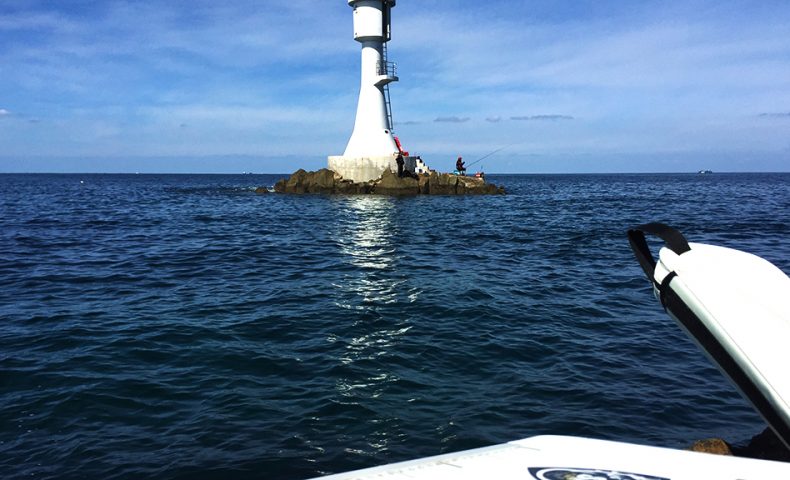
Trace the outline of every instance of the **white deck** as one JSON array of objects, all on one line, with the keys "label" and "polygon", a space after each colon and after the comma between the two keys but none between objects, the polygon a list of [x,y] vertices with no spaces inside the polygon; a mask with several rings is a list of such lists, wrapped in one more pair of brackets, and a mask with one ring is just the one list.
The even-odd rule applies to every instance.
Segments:
[{"label": "white deck", "polygon": [[381,479],[394,480],[439,480],[443,479],[528,480],[657,480],[661,479],[722,480],[790,479],[790,464],[777,462],[732,457],[574,437],[550,436],[537,436],[500,445],[421,459],[324,477],[323,480]]}]

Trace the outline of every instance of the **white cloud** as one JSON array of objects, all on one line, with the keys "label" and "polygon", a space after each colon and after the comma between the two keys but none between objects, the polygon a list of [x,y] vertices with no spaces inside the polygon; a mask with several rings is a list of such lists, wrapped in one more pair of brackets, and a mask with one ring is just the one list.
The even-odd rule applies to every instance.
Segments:
[{"label": "white cloud", "polygon": [[470,117],[447,116],[443,117],[438,117],[433,121],[439,123],[465,123],[469,121]]},{"label": "white cloud", "polygon": [[33,12],[11,14],[7,13],[0,15],[0,32],[5,31],[23,31],[27,30],[64,31],[74,30],[75,24],[64,16],[53,12],[48,12],[44,11],[40,12],[32,11]]},{"label": "white cloud", "polygon": [[516,121],[550,121],[569,120],[573,120],[575,117],[567,115],[549,114],[543,114],[541,115],[519,116],[511,116],[510,119]]},{"label": "white cloud", "polygon": [[[576,7],[509,0],[474,1],[404,0],[395,9],[390,55],[399,65],[400,82],[391,85],[393,113],[400,138],[416,151],[483,153],[518,139],[534,152],[603,152],[652,151],[676,145],[690,149],[762,148],[786,143],[782,119],[790,100],[790,65],[786,60],[790,54],[790,8],[775,4],[770,8],[730,1],[650,2],[637,5],[602,2],[596,15]],[[46,7],[0,15],[0,91],[15,92],[14,119],[20,110],[41,121],[36,134],[50,133],[51,142],[36,142],[32,135],[7,136],[18,152],[71,149],[81,154],[93,148],[131,150],[143,154],[273,150],[321,155],[341,151],[352,130],[359,76],[359,44],[352,39],[352,10],[342,1],[292,0],[284,3],[243,0],[230,3],[195,1],[186,9],[178,1],[101,2],[74,15],[55,1]],[[528,113],[556,112],[562,115],[524,115]],[[0,117],[12,115],[0,108]]]}]

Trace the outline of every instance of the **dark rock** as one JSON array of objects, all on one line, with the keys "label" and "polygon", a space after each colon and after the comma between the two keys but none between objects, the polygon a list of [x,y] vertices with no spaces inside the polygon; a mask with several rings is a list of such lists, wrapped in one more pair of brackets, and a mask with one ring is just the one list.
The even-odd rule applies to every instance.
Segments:
[{"label": "dark rock", "polygon": [[294,194],[313,193],[317,193],[330,194],[335,192],[335,182],[341,178],[332,171],[328,169],[322,169],[315,172],[308,172],[302,169],[299,169],[291,175],[290,179],[278,181],[275,185],[275,191],[279,193],[290,193]]},{"label": "dark rock", "polygon": [[285,193],[292,193],[299,194],[306,193],[307,189],[306,183],[308,174],[305,170],[299,169],[290,176],[285,185]]},{"label": "dark rock", "polygon": [[354,194],[358,193],[357,188],[357,184],[349,180],[341,180],[335,184],[335,193],[342,194]]},{"label": "dark rock", "polygon": [[266,194],[270,193],[267,187],[257,187],[255,191],[256,194]]},{"label": "dark rock", "polygon": [[733,454],[729,444],[723,440],[716,438],[697,441],[688,449],[692,451],[720,455],[732,456]]},{"label": "dark rock", "polygon": [[373,186],[372,182],[355,183],[350,180],[341,180],[335,182],[334,193],[341,194],[368,194],[372,192]]},{"label": "dark rock", "polygon": [[[300,168],[288,178],[279,180],[274,186],[274,191],[278,193],[303,194],[307,193],[330,194],[364,194],[403,195],[429,194],[434,195],[475,194],[505,194],[504,189],[485,182],[483,178],[457,176],[452,174],[432,172],[428,174],[416,175],[411,174],[400,177],[390,170],[386,170],[379,179],[371,182],[355,183],[349,180],[345,180],[338,174],[328,169],[322,169],[315,172],[308,172]],[[257,192],[264,193],[265,188],[261,187]]]},{"label": "dark rock", "polygon": [[429,184],[429,194],[434,195],[453,195],[457,193],[458,176],[444,173],[440,174],[435,172],[431,172],[428,182]]},{"label": "dark rock", "polygon": [[504,193],[504,189],[501,193],[497,186],[485,182],[484,178],[459,176],[458,179],[457,194],[488,194],[486,195]]},{"label": "dark rock", "polygon": [[382,175],[382,176],[375,184],[373,191],[372,193],[388,195],[415,195],[419,193],[419,184],[416,179],[409,177],[398,177],[398,175],[389,170],[385,170]]},{"label": "dark rock", "polygon": [[420,194],[430,194],[430,183],[429,185],[430,175],[428,174],[421,174],[418,178],[418,189]]},{"label": "dark rock", "polygon": [[[336,177],[335,172],[325,168],[315,172],[308,173],[305,181],[307,186],[306,188],[308,193],[323,193],[325,194],[334,193]],[[340,179],[339,175],[336,176]]]},{"label": "dark rock", "polygon": [[766,428],[763,432],[753,437],[746,446],[732,448],[733,452],[736,456],[778,461],[786,462],[790,461],[790,452],[776,435],[770,428]]}]

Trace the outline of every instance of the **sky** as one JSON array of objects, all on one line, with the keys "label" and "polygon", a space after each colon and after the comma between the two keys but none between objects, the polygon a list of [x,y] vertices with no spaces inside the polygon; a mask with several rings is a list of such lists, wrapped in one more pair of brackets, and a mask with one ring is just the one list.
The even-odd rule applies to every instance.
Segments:
[{"label": "sky", "polygon": [[[714,171],[790,171],[790,2],[782,1],[460,0],[399,0],[394,10],[389,59],[397,64],[400,81],[390,85],[395,132],[409,152],[421,155],[432,168],[451,171],[459,154],[469,163],[491,154],[473,167],[496,173],[682,172],[710,169]],[[175,0],[101,1],[75,0],[3,0],[0,4],[0,172],[290,173],[298,168],[313,170],[326,166],[326,156],[342,154],[353,128],[359,84],[360,45],[353,40],[352,11],[346,0],[232,1]]]}]

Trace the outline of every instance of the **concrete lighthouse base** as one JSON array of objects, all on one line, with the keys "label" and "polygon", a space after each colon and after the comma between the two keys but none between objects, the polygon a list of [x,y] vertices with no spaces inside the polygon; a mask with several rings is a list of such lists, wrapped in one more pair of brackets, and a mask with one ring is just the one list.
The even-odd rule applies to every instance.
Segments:
[{"label": "concrete lighthouse base", "polygon": [[364,157],[328,156],[328,168],[342,176],[345,179],[355,182],[366,182],[380,178],[383,172],[386,170],[397,172],[397,164],[395,155],[387,155],[389,156]]},{"label": "concrete lighthouse base", "polygon": [[[354,182],[366,182],[379,179],[386,170],[397,173],[398,169],[395,155],[375,157],[362,157],[328,156],[328,168],[342,176],[345,180],[350,180]],[[429,173],[430,170],[420,157],[408,156],[404,158],[404,169],[414,174],[420,174]]]}]

